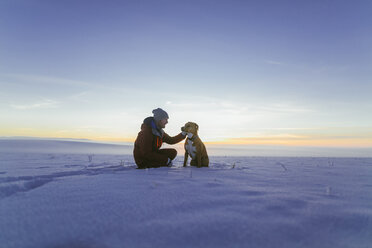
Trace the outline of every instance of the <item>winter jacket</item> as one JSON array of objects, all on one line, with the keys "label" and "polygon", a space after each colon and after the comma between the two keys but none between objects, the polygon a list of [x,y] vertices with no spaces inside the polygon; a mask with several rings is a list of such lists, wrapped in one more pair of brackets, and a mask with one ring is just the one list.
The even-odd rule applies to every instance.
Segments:
[{"label": "winter jacket", "polygon": [[166,155],[158,153],[159,150],[163,142],[170,144],[175,144],[181,141],[185,138],[181,133],[176,136],[172,137],[165,133],[162,129],[158,129],[156,125],[153,117],[146,118],[141,126],[141,130],[138,134],[137,138],[135,141],[133,153],[134,157],[136,163],[139,167],[147,161],[155,162],[157,163],[166,165],[168,161],[168,157]]}]

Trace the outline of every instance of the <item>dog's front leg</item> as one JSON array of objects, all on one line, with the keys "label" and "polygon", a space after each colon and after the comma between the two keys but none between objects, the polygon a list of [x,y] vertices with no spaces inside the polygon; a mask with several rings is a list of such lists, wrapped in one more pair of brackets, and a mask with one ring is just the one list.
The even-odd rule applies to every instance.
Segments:
[{"label": "dog's front leg", "polygon": [[189,152],[185,151],[184,162],[183,167],[187,167],[186,166],[188,159],[188,153]]},{"label": "dog's front leg", "polygon": [[197,166],[198,168],[202,167],[202,163],[201,156],[200,147],[198,147],[199,149],[197,151],[196,155],[197,159],[196,157],[197,161]]}]

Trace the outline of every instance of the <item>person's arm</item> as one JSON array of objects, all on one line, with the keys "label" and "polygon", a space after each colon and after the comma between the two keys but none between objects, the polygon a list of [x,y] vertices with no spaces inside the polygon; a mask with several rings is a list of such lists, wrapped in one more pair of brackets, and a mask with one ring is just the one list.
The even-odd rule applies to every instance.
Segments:
[{"label": "person's arm", "polygon": [[163,140],[165,143],[170,144],[175,144],[180,142],[184,139],[185,139],[186,136],[181,133],[180,133],[177,135],[173,137],[170,137],[168,134],[164,133]]}]

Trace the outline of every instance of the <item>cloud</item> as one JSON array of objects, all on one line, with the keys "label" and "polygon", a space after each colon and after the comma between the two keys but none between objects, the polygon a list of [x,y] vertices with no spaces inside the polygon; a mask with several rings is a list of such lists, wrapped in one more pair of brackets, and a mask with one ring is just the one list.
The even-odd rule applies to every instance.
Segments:
[{"label": "cloud", "polygon": [[17,80],[29,82],[33,82],[42,83],[64,85],[69,84],[67,85],[84,86],[91,86],[92,84],[83,81],[67,79],[62,78],[54,77],[39,75],[32,75],[26,74],[28,75],[22,74],[1,74],[1,76]]},{"label": "cloud", "polygon": [[89,96],[89,92],[88,91],[84,91],[76,94],[71,95],[69,98],[75,101],[82,103],[89,103],[88,96]]},{"label": "cloud", "polygon": [[346,65],[326,65],[312,69],[314,71],[312,72],[318,73],[335,72],[339,73],[350,69],[350,66]]},{"label": "cloud", "polygon": [[10,108],[11,107],[14,109],[21,110],[38,109],[55,108],[59,107],[58,106],[58,102],[53,100],[48,99],[44,99],[43,101],[35,103],[29,104],[10,104]]},{"label": "cloud", "polygon": [[127,94],[135,94],[139,93],[144,94],[145,92],[148,94],[153,94],[155,90],[151,89],[151,90],[136,87],[135,82],[123,82],[122,80],[118,81],[106,81],[102,82],[96,81],[86,81],[70,79],[62,78],[58,77],[41,75],[23,74],[6,74],[2,73],[4,74],[0,74],[0,80],[5,78],[7,82],[11,78],[11,85],[16,83],[30,85],[30,83],[43,84],[61,86],[65,88],[66,86],[92,89],[107,90],[111,92],[119,92]]},{"label": "cloud", "polygon": [[[291,127],[294,125],[301,125],[301,123],[291,123],[293,119],[300,119],[314,111],[306,106],[302,106],[298,104],[286,102],[264,102],[248,101],[244,99],[238,99],[235,101],[208,97],[203,99],[189,96],[188,100],[174,100],[166,106],[171,118],[169,127],[170,133],[179,131],[179,126],[184,124],[187,121],[193,121],[199,123],[201,135],[207,140],[223,140],[227,138],[243,136],[244,137],[252,135],[256,136],[263,133],[263,128],[270,130],[270,127]],[[277,130],[274,135],[278,134]]]},{"label": "cloud", "polygon": [[312,112],[314,111],[310,109],[305,107],[301,107],[301,106],[289,103],[271,103],[273,104],[268,104],[260,106],[257,106],[256,109],[261,112],[265,112],[278,113],[278,112],[283,113],[301,113]]},{"label": "cloud", "polygon": [[167,107],[171,109],[196,114],[194,113],[203,112],[203,115],[213,115],[236,116],[240,117],[249,116],[265,116],[283,114],[299,114],[304,113],[314,112],[314,110],[305,106],[302,106],[296,103],[286,102],[261,103],[259,102],[250,102],[242,100],[232,101],[211,98],[207,99],[189,98],[189,100],[181,102],[169,101],[167,103]]},{"label": "cloud", "polygon": [[277,61],[269,60],[265,60],[265,63],[272,65],[284,65],[284,63]]}]

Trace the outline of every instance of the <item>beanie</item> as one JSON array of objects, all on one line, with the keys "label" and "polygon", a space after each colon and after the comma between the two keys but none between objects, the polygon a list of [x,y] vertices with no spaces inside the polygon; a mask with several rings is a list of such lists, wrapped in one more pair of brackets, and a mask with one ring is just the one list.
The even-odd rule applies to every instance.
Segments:
[{"label": "beanie", "polygon": [[163,109],[159,108],[155,109],[151,112],[154,114],[154,118],[157,123],[159,121],[166,118],[169,118],[168,114]]}]

